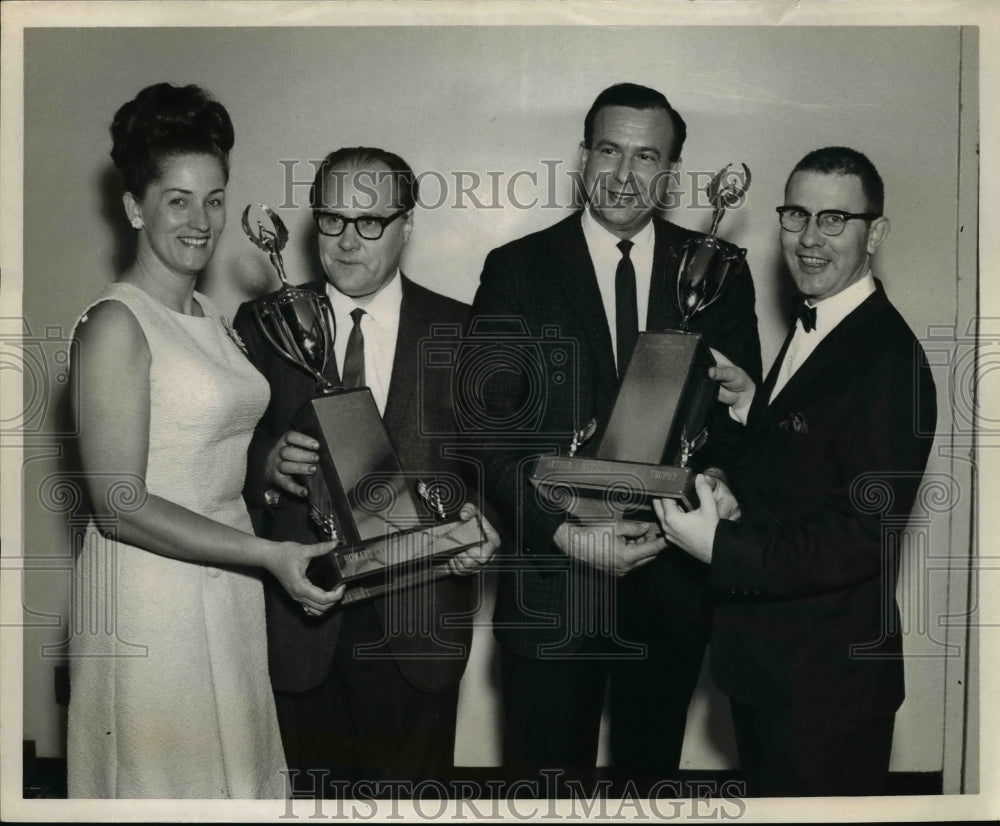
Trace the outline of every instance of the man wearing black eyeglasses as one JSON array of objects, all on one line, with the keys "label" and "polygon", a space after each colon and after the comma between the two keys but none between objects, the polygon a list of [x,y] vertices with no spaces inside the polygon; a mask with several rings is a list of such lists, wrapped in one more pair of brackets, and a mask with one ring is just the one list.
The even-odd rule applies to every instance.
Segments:
[{"label": "man wearing black eyeglasses", "polygon": [[[287,759],[296,793],[356,796],[354,788],[328,784],[360,781],[446,779],[452,769],[459,685],[471,644],[471,623],[461,621],[476,605],[477,572],[489,559],[499,541],[486,519],[482,521],[491,541],[449,559],[452,576],[313,617],[273,588],[267,591],[270,672]],[[319,166],[309,197],[318,232],[318,252],[326,278],[303,285],[328,295],[336,323],[333,358],[327,365],[326,379],[343,387],[369,387],[402,466],[411,478],[468,477],[469,467],[445,454],[447,434],[455,432],[448,371],[420,371],[420,342],[433,336],[437,347],[449,346],[442,329],[450,328],[456,344],[469,307],[419,286],[400,271],[400,258],[413,229],[419,182],[403,158],[381,149],[356,147],[333,151]],[[251,442],[245,495],[262,533],[272,539],[316,541],[300,478],[316,472],[318,444],[288,427],[293,415],[315,392],[315,379],[286,361],[264,341],[248,304],[242,305],[234,321],[250,356],[271,383],[271,402]],[[468,503],[462,515],[476,513]],[[346,430],[341,438],[357,438]]]},{"label": "man wearing black eyeglasses", "polygon": [[900,618],[895,596],[899,567],[900,536],[922,480],[936,422],[935,387],[922,348],[872,272],[870,260],[889,232],[889,221],[883,215],[883,182],[869,159],[855,150],[830,146],[807,154],[790,174],[779,213],[783,257],[801,296],[797,318],[764,384],[757,388],[742,369],[732,364],[713,368],[722,399],[746,426],[748,451],[730,477],[743,510],[740,521],[720,519],[702,481],[701,509],[684,514],[666,500],[656,504],[667,538],[710,566],[712,586],[718,595],[711,653],[712,675],[730,698],[740,760],[750,794],[764,796],[880,794],[888,770],[895,714],[904,696]]}]

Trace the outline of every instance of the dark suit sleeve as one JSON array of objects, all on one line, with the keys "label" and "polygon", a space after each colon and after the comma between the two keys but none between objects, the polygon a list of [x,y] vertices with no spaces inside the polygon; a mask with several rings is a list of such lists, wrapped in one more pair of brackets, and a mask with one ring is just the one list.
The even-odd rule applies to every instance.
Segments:
[{"label": "dark suit sleeve", "polygon": [[[916,371],[913,350],[903,346],[877,357],[831,417],[835,435],[825,453],[826,466],[799,464],[797,478],[773,480],[774,489],[787,500],[809,494],[815,506],[797,516],[786,505],[761,498],[740,523],[723,520],[716,529],[711,570],[713,588],[722,593],[757,591],[759,595],[794,597],[833,591],[879,575],[892,561],[886,557],[892,546],[883,535],[886,528],[898,528],[912,508],[928,458],[936,416],[935,387],[923,353]],[[773,425],[776,429],[771,435],[756,432],[750,437],[771,438],[774,444],[802,437]],[[826,489],[803,495],[817,479],[831,480]]]},{"label": "dark suit sleeve", "polygon": [[[259,526],[260,515],[267,506],[264,499],[265,477],[264,471],[269,452],[281,434],[273,433],[269,425],[269,417],[266,412],[255,428],[248,451],[247,462],[247,471],[243,495],[255,526]],[[246,346],[251,362],[261,370],[263,365],[261,347],[263,343],[256,324],[253,318],[249,303],[244,303],[239,308],[234,320],[234,326]]]},{"label": "dark suit sleeve", "polygon": [[[528,478],[533,461],[539,450],[532,450],[533,432],[518,430],[517,411],[522,409],[532,393],[540,389],[531,386],[524,370],[489,369],[488,379],[481,382],[471,375],[465,377],[458,393],[476,393],[475,398],[468,396],[462,402],[465,409],[481,412],[473,424],[483,433],[480,442],[487,498],[500,515],[506,536],[515,538],[518,546],[528,553],[548,553],[554,533],[566,517],[560,510],[543,508]],[[529,300],[522,282],[527,269],[505,250],[493,250],[487,257],[472,311],[464,353],[480,360],[485,346],[516,349],[525,336],[525,301]]]},{"label": "dark suit sleeve", "polygon": [[[730,288],[714,309],[719,320],[706,338],[707,343],[744,369],[757,384],[761,383],[762,363],[757,319],[755,311],[755,290],[749,267],[745,262]],[[709,439],[704,448],[696,457],[696,468],[718,467],[728,472],[738,461],[744,449],[746,436],[745,428],[730,417],[728,407],[720,402],[715,402],[708,421]]]}]

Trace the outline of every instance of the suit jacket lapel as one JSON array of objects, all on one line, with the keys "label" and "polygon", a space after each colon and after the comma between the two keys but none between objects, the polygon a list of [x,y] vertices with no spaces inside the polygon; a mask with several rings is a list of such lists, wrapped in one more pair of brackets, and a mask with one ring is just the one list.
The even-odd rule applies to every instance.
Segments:
[{"label": "suit jacket lapel", "polygon": [[653,259],[645,329],[655,331],[666,330],[669,324],[670,306],[676,291],[676,282],[677,274],[668,271],[668,252],[673,244],[685,239],[676,237],[670,224],[654,218],[653,222],[655,235]]},{"label": "suit jacket lapel", "polygon": [[[816,381],[826,381],[841,370],[852,370],[864,353],[874,349],[879,326],[874,317],[880,313],[886,298],[880,286],[835,327],[821,342],[790,378],[767,409],[770,415],[782,417],[803,397],[811,398],[815,395],[809,388]],[[770,388],[775,384],[769,375]],[[775,378],[778,372],[773,369]]]},{"label": "suit jacket lapel", "polygon": [[752,427],[756,425],[764,412],[768,409],[769,401],[784,359],[795,331],[795,324],[788,331],[782,346],[763,383],[758,389],[751,404],[748,416],[747,426]]},{"label": "suit jacket lapel", "polygon": [[405,419],[405,413],[416,389],[418,374],[418,354],[420,337],[429,327],[426,309],[415,294],[408,279],[400,272],[402,291],[399,325],[387,400],[383,420],[390,434],[398,432]]},{"label": "suit jacket lapel", "polygon": [[618,379],[609,327],[595,273],[581,225],[582,212],[578,212],[571,221],[567,221],[567,234],[558,259],[563,290],[569,305],[583,328],[594,353],[599,375],[612,397],[617,393]]}]

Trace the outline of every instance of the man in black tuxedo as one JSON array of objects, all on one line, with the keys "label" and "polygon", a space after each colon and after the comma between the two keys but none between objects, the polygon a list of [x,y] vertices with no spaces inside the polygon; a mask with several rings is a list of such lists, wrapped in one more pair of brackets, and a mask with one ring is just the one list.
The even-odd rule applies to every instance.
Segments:
[{"label": "man in black tuxedo", "polygon": [[899,568],[899,538],[922,481],[936,421],[935,388],[923,350],[871,271],[870,260],[890,229],[883,212],[883,182],[868,158],[853,149],[830,147],[809,153],[792,171],[779,212],[784,259],[803,300],[798,318],[762,387],[734,365],[713,368],[721,395],[748,429],[747,454],[731,480],[743,510],[741,520],[719,519],[710,498],[697,510],[683,515],[671,502],[656,503],[668,537],[710,566],[712,584],[721,601],[716,608],[711,663],[715,683],[730,697],[739,754],[749,793],[763,796],[879,794],[888,770],[895,713],[904,697],[902,647],[895,594]]},{"label": "man in black tuxedo", "polygon": [[[567,449],[571,434],[594,417],[600,427],[578,455],[590,455],[598,444],[639,331],[680,328],[675,274],[667,271],[667,251],[699,234],[653,216],[665,200],[668,178],[679,159],[687,126],[661,93],[635,84],[619,84],[600,93],[586,117],[580,155],[589,205],[551,227],[493,250],[487,257],[474,304],[466,352],[477,354],[482,342],[495,342],[492,363],[462,385],[471,392],[462,408],[488,435],[483,453],[488,496],[504,520],[503,553],[493,630],[502,647],[503,751],[507,777],[536,777],[541,769],[559,769],[584,782],[594,770],[605,687],[610,675],[612,750],[616,768],[628,779],[662,778],[678,769],[688,706],[702,662],[710,625],[706,567],[665,544],[654,523],[621,520],[583,526],[538,498],[528,479],[534,456]],[[734,276],[720,299],[691,321],[690,328],[731,359],[745,361],[752,373],[760,358],[752,278],[745,267]],[[741,434],[720,403],[711,420],[708,445],[695,461],[717,474],[738,448]],[[541,356],[537,378],[516,358],[504,366],[504,356],[522,346],[525,360]]]},{"label": "man in black tuxedo", "polygon": [[[453,576],[311,617],[277,588],[266,589],[270,672],[289,767],[294,770],[327,770],[334,781],[445,778],[453,764],[458,688],[467,660],[480,578],[471,576],[489,559],[499,542],[486,519],[482,520],[490,541],[448,560]],[[456,427],[447,372],[422,370],[420,342],[434,337],[437,348],[456,344],[469,307],[419,286],[399,271],[399,259],[411,232],[418,193],[416,176],[401,157],[377,148],[341,148],[327,156],[317,171],[310,198],[319,233],[319,255],[327,278],[304,285],[330,297],[337,333],[326,377],[335,384],[370,387],[402,466],[410,478],[462,480],[470,469],[443,451]],[[251,442],[245,495],[265,537],[313,541],[317,534],[308,514],[302,477],[316,472],[317,443],[288,427],[296,410],[316,393],[316,380],[284,359],[261,337],[248,303],[241,306],[235,322],[253,361],[271,382],[271,402]],[[295,785],[321,793],[318,778],[300,775]],[[477,510],[469,503],[461,511],[469,519]]]}]

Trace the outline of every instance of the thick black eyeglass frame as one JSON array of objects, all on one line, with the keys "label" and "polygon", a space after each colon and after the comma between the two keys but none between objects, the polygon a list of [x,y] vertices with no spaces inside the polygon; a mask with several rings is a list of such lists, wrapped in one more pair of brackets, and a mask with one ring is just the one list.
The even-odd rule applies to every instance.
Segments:
[{"label": "thick black eyeglass frame", "polygon": [[[403,208],[387,216],[367,215],[361,215],[354,218],[349,218],[338,213],[315,210],[313,214],[320,234],[330,237],[338,237],[344,233],[349,225],[353,224],[358,235],[365,240],[379,240],[384,233],[386,227],[402,215],[406,214],[410,210]],[[323,230],[322,221],[324,217],[335,218],[343,222],[343,228],[338,232],[330,232]],[[358,224],[360,220],[378,221],[379,227],[377,235],[365,235],[360,229]]]},{"label": "thick black eyeglass frame", "polygon": [[[882,217],[880,213],[850,213],[839,210],[822,210],[814,214],[796,206],[778,206],[775,211],[779,214],[779,221],[782,229],[791,232],[800,232],[805,231],[811,218],[816,217],[817,225],[821,233],[830,237],[836,237],[843,233],[847,221],[856,219],[870,221]],[[802,226],[796,229],[785,225],[785,215],[790,212],[796,212],[806,216]],[[843,222],[837,232],[829,232],[823,225],[823,217],[833,215],[840,217]]]}]

